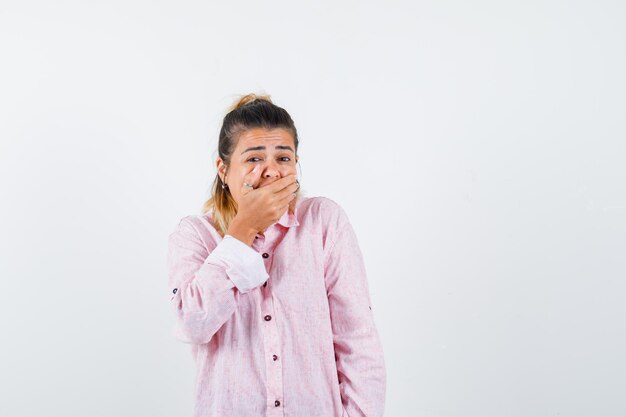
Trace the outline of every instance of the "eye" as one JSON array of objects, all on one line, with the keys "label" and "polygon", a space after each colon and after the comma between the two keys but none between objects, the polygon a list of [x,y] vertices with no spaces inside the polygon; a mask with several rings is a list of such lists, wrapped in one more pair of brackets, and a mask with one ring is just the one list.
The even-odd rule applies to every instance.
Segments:
[{"label": "eye", "polygon": [[[280,157],[281,162],[287,162],[291,160],[291,158],[286,156],[284,157]],[[261,159],[257,157],[256,157],[252,157],[248,159],[245,161],[250,162],[257,162],[254,160]]]}]

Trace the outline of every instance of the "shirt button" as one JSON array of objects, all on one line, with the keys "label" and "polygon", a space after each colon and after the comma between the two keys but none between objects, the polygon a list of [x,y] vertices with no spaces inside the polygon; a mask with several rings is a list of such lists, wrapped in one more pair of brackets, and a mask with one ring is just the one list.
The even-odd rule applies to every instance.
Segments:
[{"label": "shirt button", "polygon": [[274,354],[272,356],[274,361],[276,361],[278,358],[278,356]]},{"label": "shirt button", "polygon": [[263,285],[263,287],[266,287],[267,285],[267,280]]},{"label": "shirt button", "polygon": [[174,294],[176,294],[177,290],[177,288],[174,288],[173,291]]},{"label": "shirt button", "polygon": [[268,258],[269,256],[269,254],[267,253],[263,253],[262,256],[264,258]]},{"label": "shirt button", "polygon": [[264,315],[264,319],[267,321],[270,321],[271,320],[271,316],[270,315],[266,315],[265,317]]},{"label": "shirt button", "polygon": [[280,405],[280,401],[278,400],[275,401],[275,406],[278,407]]}]

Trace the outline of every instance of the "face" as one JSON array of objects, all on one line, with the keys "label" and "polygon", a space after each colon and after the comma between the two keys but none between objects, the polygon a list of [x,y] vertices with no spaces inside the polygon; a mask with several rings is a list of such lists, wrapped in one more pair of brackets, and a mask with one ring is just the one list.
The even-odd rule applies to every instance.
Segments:
[{"label": "face", "polygon": [[240,136],[235,149],[231,157],[230,166],[227,166],[220,157],[216,161],[218,172],[223,182],[227,184],[233,198],[238,204],[245,175],[251,172],[256,165],[261,165],[261,173],[257,184],[252,184],[254,188],[265,186],[287,175],[296,174],[296,165],[298,158],[295,153],[294,139],[289,131],[281,128],[277,129],[254,128],[243,132]]}]

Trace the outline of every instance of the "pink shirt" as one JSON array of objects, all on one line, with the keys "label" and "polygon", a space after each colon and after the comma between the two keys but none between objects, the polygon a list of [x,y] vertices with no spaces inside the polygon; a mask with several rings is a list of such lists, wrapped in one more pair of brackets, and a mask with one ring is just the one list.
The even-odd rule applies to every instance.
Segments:
[{"label": "pink shirt", "polygon": [[375,326],[364,263],[355,233],[344,210],[334,201],[325,197],[305,197],[297,202],[294,215],[286,212],[249,246],[228,234],[222,239],[210,222],[210,215],[189,215],[181,219],[168,241],[168,267],[170,302],[177,318],[172,335],[191,346],[197,369],[194,417],[382,417],[385,403],[386,371],[381,342]]}]

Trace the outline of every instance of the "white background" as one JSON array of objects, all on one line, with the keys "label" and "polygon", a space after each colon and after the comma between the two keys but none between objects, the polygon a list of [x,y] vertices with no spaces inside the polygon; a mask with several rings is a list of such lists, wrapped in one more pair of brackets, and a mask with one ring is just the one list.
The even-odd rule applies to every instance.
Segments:
[{"label": "white background", "polygon": [[626,6],[620,1],[503,1],[359,2],[59,1],[0,1],[0,231],[1,416],[177,417],[191,415],[195,371],[188,346],[173,339],[165,261],[167,237],[182,216],[199,212],[214,177],[218,130],[225,110],[239,93],[265,93],[290,112],[300,133],[301,182],[304,195],[331,197],[345,208],[356,230],[366,262],[376,322],[383,342],[388,374],[386,417],[459,417],[626,416],[626,304],[626,147],[625,140]]}]

